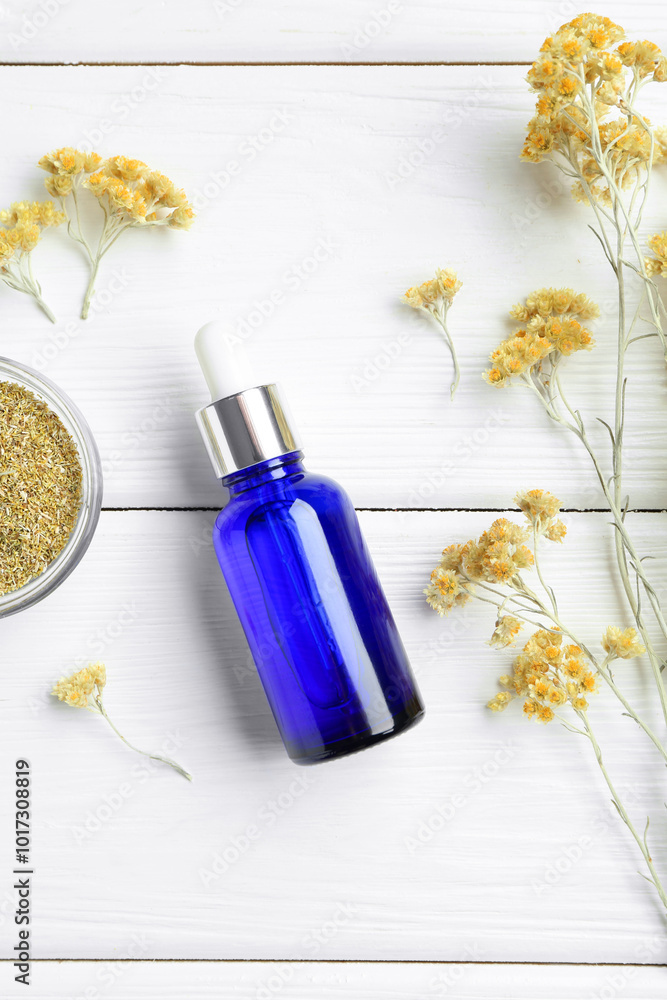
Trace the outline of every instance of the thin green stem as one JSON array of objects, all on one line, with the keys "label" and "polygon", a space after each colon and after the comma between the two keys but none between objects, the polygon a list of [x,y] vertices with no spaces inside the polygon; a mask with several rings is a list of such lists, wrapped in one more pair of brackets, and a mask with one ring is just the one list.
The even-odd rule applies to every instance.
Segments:
[{"label": "thin green stem", "polygon": [[451,355],[454,368],[454,377],[450,387],[450,397],[453,402],[456,391],[460,381],[460,367],[454,343],[447,326],[447,315],[450,304],[446,299],[436,306],[427,307],[427,311],[434,317],[441,329]]},{"label": "thin green stem", "polygon": [[188,780],[192,781],[192,776],[173,760],[165,756],[144,751],[131,744],[120,732],[109,717],[104,707],[102,700],[101,695],[97,695],[94,699],[100,713],[108,723],[112,729],[127,746],[136,752],[149,758],[166,764],[171,767]]},{"label": "thin green stem", "polygon": [[615,806],[621,818],[627,827],[638,846],[651,877],[649,881],[655,886],[663,906],[667,909],[667,897],[647,846],[646,835],[642,836],[637,832],[629,816],[625,807],[612,782],[603,760],[602,753],[587,716],[586,712],[574,709],[580,719],[585,733],[592,745],[598,765],[608,786]]}]

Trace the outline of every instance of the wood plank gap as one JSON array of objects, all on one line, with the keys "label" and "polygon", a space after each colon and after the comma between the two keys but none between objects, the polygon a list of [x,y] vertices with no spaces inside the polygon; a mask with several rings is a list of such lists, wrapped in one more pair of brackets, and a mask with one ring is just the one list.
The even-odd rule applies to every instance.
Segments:
[{"label": "wood plank gap", "polygon": [[[355,507],[356,512],[431,513],[519,513],[518,508],[474,507],[425,507],[421,508],[409,507]],[[222,509],[222,505],[216,506],[154,506],[102,507],[102,512],[217,512]],[[562,508],[561,513],[589,513],[610,514],[608,508]],[[629,508],[627,513],[650,514],[662,514],[667,513],[667,508]]]},{"label": "wood plank gap", "polygon": [[[112,956],[105,958],[30,958],[31,963],[52,963],[65,964],[90,963],[159,964],[193,963],[202,964],[281,964],[328,965],[334,964],[367,965],[422,965],[473,966],[531,967],[614,968],[618,967],[643,969],[648,968],[667,968],[667,963],[587,962],[507,961],[493,960],[484,961],[409,959],[400,960],[392,959],[319,959],[307,958],[301,959],[285,958],[281,959],[233,958],[207,959],[187,958],[117,958]],[[0,964],[14,963],[14,958],[0,958]]]},{"label": "wood plank gap", "polygon": [[174,67],[184,66],[197,67],[292,67],[300,66],[325,67],[347,66],[354,67],[426,67],[439,66],[443,67],[512,66],[531,66],[532,62],[494,61],[486,62],[472,61],[466,62],[462,61],[442,62],[438,61],[424,62],[398,61],[368,62],[320,61],[249,62],[245,61],[185,61],[112,62],[0,62],[0,67],[114,67],[122,68],[167,66]]}]

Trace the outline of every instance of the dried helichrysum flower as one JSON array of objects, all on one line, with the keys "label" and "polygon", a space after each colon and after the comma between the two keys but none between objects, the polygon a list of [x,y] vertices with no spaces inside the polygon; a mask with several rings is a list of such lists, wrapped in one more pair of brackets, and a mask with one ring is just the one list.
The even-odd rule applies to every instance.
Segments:
[{"label": "dried helichrysum flower", "polygon": [[511,584],[521,571],[533,566],[533,554],[525,544],[529,534],[527,530],[504,518],[499,518],[476,540],[450,546],[444,550],[439,564],[431,574],[430,583],[424,591],[429,605],[441,615],[447,614],[454,606],[466,603],[474,592],[474,582]]},{"label": "dried helichrysum flower", "polygon": [[652,148],[655,160],[664,156],[659,143],[652,144],[649,120],[629,111],[635,88],[648,80],[663,82],[667,77],[667,61],[656,45],[650,42],[624,42],[611,50],[624,36],[624,30],[607,18],[585,12],[566,24],[544,42],[539,56],[528,73],[527,81],[537,94],[536,112],[528,127],[522,158],[535,163],[550,157],[569,174],[579,176],[573,187],[574,198],[611,204],[610,183],[617,189],[630,187],[650,162]]},{"label": "dried helichrysum flower", "polygon": [[414,308],[425,308],[438,304],[439,300],[443,299],[450,303],[463,285],[453,268],[437,269],[435,277],[419,285],[410,288],[403,297],[404,302]]},{"label": "dried helichrysum flower", "polygon": [[451,354],[454,367],[454,379],[450,388],[450,395],[453,400],[460,377],[460,370],[454,344],[447,326],[447,314],[455,296],[462,286],[456,272],[450,268],[436,270],[435,278],[428,280],[420,285],[409,288],[402,298],[403,302],[415,309],[420,309],[430,314],[436,321],[440,327]]},{"label": "dried helichrysum flower", "polygon": [[[37,165],[49,173],[45,183],[50,193],[59,198],[68,219],[68,232],[82,246],[90,261],[91,275],[82,310],[82,319],[87,317],[100,261],[122,233],[131,228],[159,226],[185,230],[189,229],[194,218],[194,211],[184,192],[178,189],[168,177],[151,169],[142,161],[116,156],[104,160],[96,153],[86,154],[78,150],[67,147],[44,156]],[[82,187],[90,191],[99,202],[104,212],[104,223],[97,247],[94,251],[88,243],[78,221],[77,201]],[[68,209],[67,199],[71,195],[75,208],[73,215]]]},{"label": "dried helichrysum flower", "polygon": [[445,615],[456,605],[465,604],[470,598],[471,594],[466,588],[466,579],[462,572],[461,563],[464,546],[460,544],[453,544],[444,549],[440,562],[431,575],[430,582],[424,592],[427,598],[427,602],[439,615]]},{"label": "dried helichrysum flower", "polygon": [[667,232],[662,232],[656,234],[649,239],[648,244],[655,256],[651,257],[645,258],[645,264],[647,273],[650,277],[667,275]]},{"label": "dried helichrysum flower", "polygon": [[498,618],[496,622],[494,631],[489,642],[489,646],[503,648],[514,645],[517,637],[522,627],[522,622],[514,616],[508,615],[503,615]]},{"label": "dried helichrysum flower", "polygon": [[602,646],[609,655],[609,659],[628,659],[640,656],[646,652],[646,648],[642,643],[635,628],[628,628],[623,630],[615,626],[608,626],[602,638]]},{"label": "dried helichrysum flower", "polygon": [[95,712],[100,712],[95,699],[101,695],[106,683],[106,669],[104,664],[97,662],[88,666],[69,676],[61,678],[53,687],[52,694],[60,700],[73,707],[86,708]]},{"label": "dried helichrysum flower", "polygon": [[491,367],[483,373],[485,380],[493,385],[506,385],[512,377],[521,376],[528,378],[533,372],[540,374],[544,360],[548,358],[552,369],[561,358],[582,350],[590,350],[594,345],[592,334],[579,320],[593,318],[599,315],[599,307],[582,293],[576,293],[571,289],[544,288],[531,293],[524,302],[511,307],[510,316],[526,324],[525,329],[519,329],[501,343],[490,355]]},{"label": "dried helichrysum flower", "polygon": [[105,665],[101,662],[93,663],[69,676],[61,678],[53,687],[51,694],[72,707],[84,708],[102,716],[125,744],[131,749],[154,760],[167,764],[188,780],[192,780],[191,775],[170,758],[140,750],[129,742],[119,731],[108,716],[103,701],[103,691],[107,681]]},{"label": "dried helichrysum flower", "polygon": [[535,489],[528,491],[519,491],[514,498],[514,502],[518,505],[538,534],[542,535],[552,541],[562,542],[567,532],[566,526],[557,516],[560,512],[561,501],[547,491],[539,489]]},{"label": "dried helichrysum flower", "polygon": [[23,202],[14,202],[7,210],[0,211],[0,279],[11,288],[32,296],[51,321],[55,323],[55,317],[42,298],[39,282],[35,279],[32,268],[31,253],[40,240],[43,229],[54,227],[62,223],[65,219],[64,213],[57,211],[52,201],[40,202]]},{"label": "dried helichrysum flower", "polygon": [[522,322],[526,322],[536,316],[546,318],[554,315],[559,316],[569,314],[582,320],[597,318],[600,314],[599,306],[583,293],[576,293],[570,288],[553,288],[549,287],[536,290],[528,295],[524,304],[520,303],[512,307],[510,311],[510,316]]},{"label": "dried helichrysum flower", "polygon": [[524,698],[523,711],[527,716],[546,723],[555,717],[555,710],[569,703],[577,712],[584,712],[588,706],[587,696],[597,691],[597,677],[590,668],[590,663],[580,647],[572,644],[564,645],[561,632],[539,629],[531,636],[513,663],[513,675],[500,677],[500,685],[511,690],[499,692],[487,705],[493,711],[502,711],[514,697]]},{"label": "dried helichrysum flower", "polygon": [[445,614],[458,603],[462,603],[469,596],[462,590],[457,574],[451,570],[446,570],[441,567],[436,567],[431,576],[429,585],[424,590],[429,605],[441,615]]},{"label": "dried helichrysum flower", "polygon": [[529,537],[528,530],[504,518],[498,518],[480,537],[477,541],[471,540],[462,548],[461,565],[466,575],[473,581],[492,583],[510,583],[521,571],[532,567],[534,560],[532,552],[524,543]]}]

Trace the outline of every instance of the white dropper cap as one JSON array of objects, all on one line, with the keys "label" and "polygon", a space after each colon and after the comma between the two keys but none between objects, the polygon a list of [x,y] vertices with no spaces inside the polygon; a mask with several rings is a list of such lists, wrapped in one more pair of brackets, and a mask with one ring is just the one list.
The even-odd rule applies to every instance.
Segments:
[{"label": "white dropper cap", "polygon": [[197,333],[195,339],[195,352],[214,401],[234,395],[251,387],[255,384],[252,379],[245,355],[242,349],[230,342],[232,335],[228,327],[219,321],[213,321],[204,325]]},{"label": "white dropper cap", "polygon": [[195,350],[212,397],[212,402],[197,412],[197,421],[216,476],[222,478],[231,473],[300,450],[300,443],[279,388],[275,383],[257,384],[250,376],[243,351],[235,343],[235,336],[223,322],[210,322],[199,330],[195,338]]}]

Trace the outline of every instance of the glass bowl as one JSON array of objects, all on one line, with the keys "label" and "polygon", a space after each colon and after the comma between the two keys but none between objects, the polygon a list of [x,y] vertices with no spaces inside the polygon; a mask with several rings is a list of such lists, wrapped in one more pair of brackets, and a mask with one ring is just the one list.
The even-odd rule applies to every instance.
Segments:
[{"label": "glass bowl", "polygon": [[23,386],[44,402],[59,418],[76,445],[82,469],[82,502],[76,523],[64,548],[42,573],[18,589],[0,596],[0,619],[28,608],[45,598],[57,588],[78,565],[89,546],[97,525],[101,508],[103,488],[101,464],[98,449],[87,422],[76,406],[50,379],[33,369],[0,356],[0,382],[10,382]]}]

